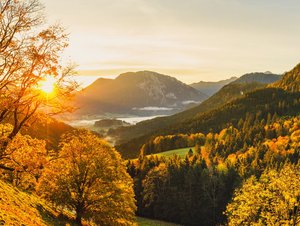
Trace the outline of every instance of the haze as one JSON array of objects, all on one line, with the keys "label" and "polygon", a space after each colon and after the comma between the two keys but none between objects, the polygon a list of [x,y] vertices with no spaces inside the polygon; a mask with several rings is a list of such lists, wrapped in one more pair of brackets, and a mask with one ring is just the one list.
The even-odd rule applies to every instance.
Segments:
[{"label": "haze", "polygon": [[186,83],[197,82],[201,80],[213,81],[240,75],[248,72],[269,70],[275,73],[283,73],[291,68],[300,61],[299,53],[300,27],[300,1],[259,0],[206,0],[108,0],[44,0],[49,23],[60,21],[70,34],[70,46],[66,52],[65,57],[77,63],[81,75],[91,75],[114,76],[127,71],[150,70],[174,76]]}]

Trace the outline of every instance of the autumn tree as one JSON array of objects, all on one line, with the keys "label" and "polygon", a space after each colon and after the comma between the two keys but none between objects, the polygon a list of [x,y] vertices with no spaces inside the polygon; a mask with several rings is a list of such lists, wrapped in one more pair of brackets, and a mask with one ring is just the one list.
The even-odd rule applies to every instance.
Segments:
[{"label": "autumn tree", "polygon": [[[47,26],[44,19],[43,11],[43,7],[38,0],[1,0],[0,3],[0,123],[9,122],[14,126],[11,132],[7,137],[7,141],[2,143],[0,151],[0,158],[9,143],[18,133],[23,126],[29,123],[37,113],[43,113],[54,114],[70,110],[70,108],[66,105],[66,101],[76,88],[76,84],[66,78],[74,72],[71,66],[63,68],[60,64],[60,54],[66,47],[68,43],[68,38],[63,28],[58,25]],[[38,84],[50,78],[55,79],[55,91],[49,95],[42,91]]]},{"label": "autumn tree", "polygon": [[226,214],[228,218],[229,225],[252,225],[256,224],[263,225],[299,225],[300,221],[300,211],[299,207],[300,203],[300,169],[299,165],[286,164],[281,170],[272,169],[268,170],[262,174],[262,175],[258,180],[253,176],[246,181],[243,185],[242,188],[236,191],[232,202],[227,207]]},{"label": "autumn tree", "polygon": [[132,186],[133,184],[132,180],[126,171],[126,169],[118,152],[92,133],[84,130],[78,130],[64,136],[61,145],[61,149],[56,159],[50,162],[43,173],[39,183],[38,190],[43,197],[59,205],[76,212],[76,221],[81,226],[82,219],[89,220],[101,225],[130,225],[134,224],[135,203]]},{"label": "autumn tree", "polygon": [[[47,162],[47,157],[46,142],[43,140],[34,139],[27,135],[16,134],[18,135],[9,144],[5,151],[4,155],[0,161],[1,164],[6,166],[9,169],[14,169],[14,171],[8,171],[2,170],[2,178],[7,179],[15,185],[30,190],[34,189],[37,181],[41,174],[43,169]],[[8,133],[11,131],[12,127],[9,123],[5,125],[0,125],[0,130],[4,131],[4,130]]]}]

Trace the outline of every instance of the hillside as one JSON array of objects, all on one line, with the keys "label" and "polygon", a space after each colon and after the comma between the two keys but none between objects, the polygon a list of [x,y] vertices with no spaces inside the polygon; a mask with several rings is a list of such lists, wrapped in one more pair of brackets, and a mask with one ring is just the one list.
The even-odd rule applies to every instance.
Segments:
[{"label": "hillside", "polygon": [[217,92],[224,86],[236,80],[238,78],[236,77],[231,77],[231,78],[223,80],[222,80],[215,82],[209,82],[201,81],[197,83],[190,84],[190,86],[209,96],[211,96]]},{"label": "hillside", "polygon": [[29,135],[34,138],[41,139],[45,140],[47,144],[47,148],[54,149],[56,149],[60,140],[61,136],[65,133],[72,131],[74,128],[64,123],[53,118],[48,118],[42,121],[39,120],[31,125],[30,127],[24,127],[21,131],[21,133],[25,135]]},{"label": "hillside", "polygon": [[11,185],[7,184],[0,180],[0,225],[31,225],[40,226],[45,225],[62,226],[67,224],[74,225],[71,220],[64,216],[58,211],[35,195],[29,194],[21,191]]},{"label": "hillside", "polygon": [[286,73],[285,74],[281,80],[269,86],[272,87],[276,87],[292,92],[300,92],[300,64],[299,64],[290,71]]},{"label": "hillside", "polygon": [[221,90],[205,101],[197,106],[187,110],[168,117],[161,117],[139,123],[133,126],[127,127],[122,127],[115,130],[111,130],[109,135],[117,137],[119,144],[124,143],[132,139],[156,132],[161,129],[166,128],[174,124],[182,122],[191,118],[198,114],[212,110],[217,108],[237,98],[241,98],[245,94],[254,90],[264,87],[264,84],[253,83],[248,84],[230,84],[225,86]]},{"label": "hillside", "polygon": [[97,79],[94,83],[87,87],[78,94],[75,100],[75,104],[80,108],[76,111],[76,115],[97,115],[105,113],[131,114],[138,115],[169,114],[183,110],[189,103],[197,103],[202,101],[208,97],[204,94],[172,77],[149,71],[142,71],[138,72],[130,72],[119,75],[116,79]]}]

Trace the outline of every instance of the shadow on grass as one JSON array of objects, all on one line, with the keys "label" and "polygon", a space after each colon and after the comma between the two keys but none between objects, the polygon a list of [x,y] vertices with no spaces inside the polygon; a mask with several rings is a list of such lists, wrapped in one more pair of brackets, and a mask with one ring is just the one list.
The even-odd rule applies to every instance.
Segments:
[{"label": "shadow on grass", "polygon": [[37,205],[36,209],[38,210],[41,217],[48,225],[59,226],[65,226],[67,225],[74,226],[78,225],[73,220],[66,216],[61,213],[57,216],[56,216],[52,213],[46,209],[41,205]]}]

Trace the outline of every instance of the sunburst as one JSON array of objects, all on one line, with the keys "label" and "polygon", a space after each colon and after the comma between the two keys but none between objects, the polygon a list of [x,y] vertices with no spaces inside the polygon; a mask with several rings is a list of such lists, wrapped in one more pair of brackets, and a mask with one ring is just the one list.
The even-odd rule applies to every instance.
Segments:
[{"label": "sunburst", "polygon": [[56,82],[55,78],[48,76],[50,77],[47,77],[39,83],[39,89],[45,93],[48,94],[52,93],[54,91]]}]

